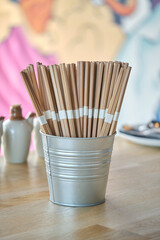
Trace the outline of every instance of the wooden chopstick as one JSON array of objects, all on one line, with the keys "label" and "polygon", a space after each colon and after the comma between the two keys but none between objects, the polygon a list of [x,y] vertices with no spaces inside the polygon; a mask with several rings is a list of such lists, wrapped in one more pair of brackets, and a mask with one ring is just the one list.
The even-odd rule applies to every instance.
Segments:
[{"label": "wooden chopstick", "polygon": [[[91,115],[93,115],[94,99],[95,83],[96,68],[96,64],[95,62],[91,62],[90,65],[90,77],[89,82],[90,80],[89,96],[89,115],[90,113],[91,111]],[[92,122],[93,116],[89,116],[88,117],[88,130],[87,137],[91,137],[92,135]]]},{"label": "wooden chopstick", "polygon": [[83,137],[87,138],[85,137],[87,137],[88,123],[88,114],[89,98],[89,85],[90,69],[90,64],[89,62],[85,62],[85,70],[84,85],[84,108],[86,108],[86,111],[85,109],[83,110],[88,112],[85,113],[84,111],[84,116],[83,131]]},{"label": "wooden chopstick", "polygon": [[[80,71],[79,75],[80,73],[79,80],[79,108],[83,110],[82,111],[83,113],[84,101],[84,79],[85,67],[84,62],[82,62],[78,63],[80,64]],[[85,116],[80,116],[81,129],[83,129],[84,117]]]}]

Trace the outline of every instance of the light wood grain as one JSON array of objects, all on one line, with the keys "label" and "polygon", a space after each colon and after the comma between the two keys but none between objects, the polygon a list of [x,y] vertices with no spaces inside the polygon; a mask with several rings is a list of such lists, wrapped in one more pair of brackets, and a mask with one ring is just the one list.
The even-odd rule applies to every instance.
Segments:
[{"label": "light wood grain", "polygon": [[130,143],[117,137],[115,141],[109,176],[106,198],[106,202],[98,206],[79,208],[62,207],[49,202],[49,196],[44,161],[43,159],[37,159],[35,153],[30,153],[27,164],[17,165],[6,164],[2,156],[0,159],[0,240],[21,240],[36,239],[41,240],[48,239],[83,240],[88,239],[97,240],[160,240],[160,234],[159,228],[160,224],[160,150],[155,148],[144,147]]}]

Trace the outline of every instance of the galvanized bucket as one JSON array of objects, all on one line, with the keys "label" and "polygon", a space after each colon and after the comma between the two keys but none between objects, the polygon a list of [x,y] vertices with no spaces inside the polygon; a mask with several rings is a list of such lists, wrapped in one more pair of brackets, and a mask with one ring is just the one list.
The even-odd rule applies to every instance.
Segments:
[{"label": "galvanized bucket", "polygon": [[45,160],[46,169],[48,180],[49,189],[50,195],[50,201],[57,204],[68,206],[88,206],[100,204],[105,201],[105,195],[108,176],[111,157],[114,139],[114,135],[105,137],[95,138],[70,138],[53,136],[44,134],[41,132],[42,137]]}]

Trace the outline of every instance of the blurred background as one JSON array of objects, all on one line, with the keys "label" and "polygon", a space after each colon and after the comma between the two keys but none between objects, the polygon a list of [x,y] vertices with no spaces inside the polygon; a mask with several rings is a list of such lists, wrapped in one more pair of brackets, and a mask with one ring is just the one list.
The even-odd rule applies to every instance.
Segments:
[{"label": "blurred background", "polygon": [[75,62],[79,60],[118,60],[128,62],[132,67],[132,71],[120,118],[119,124],[135,124],[149,121],[152,119],[160,120],[160,0],[57,0],[0,0],[0,101],[0,115],[8,117],[10,104],[21,104],[24,116],[29,111],[33,111],[33,108],[20,76],[19,72],[29,64],[39,62],[46,64],[51,64],[63,62]]}]

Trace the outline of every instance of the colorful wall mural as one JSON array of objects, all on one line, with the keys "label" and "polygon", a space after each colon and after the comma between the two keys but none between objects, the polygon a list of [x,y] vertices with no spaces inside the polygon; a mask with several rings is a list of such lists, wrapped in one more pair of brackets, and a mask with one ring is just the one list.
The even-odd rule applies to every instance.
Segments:
[{"label": "colorful wall mural", "polygon": [[120,124],[125,123],[134,123],[146,121],[158,116],[160,96],[160,23],[160,0],[59,0],[0,0],[0,30],[1,28],[0,40],[0,115],[8,116],[9,106],[14,103],[21,103],[25,114],[33,109],[32,105],[29,99],[20,77],[19,72],[30,63],[42,62],[48,64],[62,62],[75,62],[78,60],[110,60],[114,59],[127,61],[133,66],[132,73],[121,115]]}]

